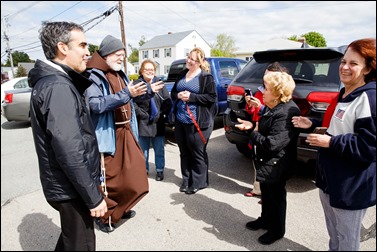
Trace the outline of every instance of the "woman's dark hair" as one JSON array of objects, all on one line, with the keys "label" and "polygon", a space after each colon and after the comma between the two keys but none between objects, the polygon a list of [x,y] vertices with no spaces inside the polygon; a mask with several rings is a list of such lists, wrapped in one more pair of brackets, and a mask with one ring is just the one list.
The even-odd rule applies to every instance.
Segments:
[{"label": "woman's dark hair", "polygon": [[276,61],[272,63],[267,66],[266,70],[273,72],[284,72],[289,73],[288,69],[286,67],[282,67],[279,62],[276,62]]}]

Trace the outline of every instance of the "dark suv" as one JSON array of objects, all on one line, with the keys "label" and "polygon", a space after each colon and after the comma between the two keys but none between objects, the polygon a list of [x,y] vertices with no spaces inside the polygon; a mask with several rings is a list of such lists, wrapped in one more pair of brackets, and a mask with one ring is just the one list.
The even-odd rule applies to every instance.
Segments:
[{"label": "dark suv", "polygon": [[[313,118],[322,119],[331,99],[336,95],[343,86],[340,80],[339,73],[339,65],[345,49],[345,46],[337,48],[308,48],[277,50],[271,50],[255,52],[252,59],[240,72],[231,83],[227,89],[227,108],[223,116],[223,120],[226,137],[230,143],[235,144],[239,152],[247,156],[251,155],[247,145],[249,138],[245,132],[240,130],[235,127],[238,118],[250,120],[250,116],[245,110],[245,89],[250,89],[254,94],[258,87],[263,85],[263,78],[265,70],[268,65],[276,61],[282,66],[286,68],[292,76],[296,84],[296,87],[293,94],[293,99],[300,108],[302,115]],[[298,141],[298,161],[315,163],[317,154],[317,148],[309,146],[305,142],[307,134],[301,132]]]}]

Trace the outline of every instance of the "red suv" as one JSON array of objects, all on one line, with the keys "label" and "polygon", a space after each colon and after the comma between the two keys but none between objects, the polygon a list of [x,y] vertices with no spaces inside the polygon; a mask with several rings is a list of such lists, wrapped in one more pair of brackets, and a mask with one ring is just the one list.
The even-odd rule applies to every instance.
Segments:
[{"label": "red suv", "polygon": [[[251,155],[247,145],[250,137],[244,132],[235,127],[238,118],[250,120],[250,116],[245,110],[245,89],[249,89],[254,93],[257,91],[258,87],[262,86],[264,73],[268,65],[276,61],[283,67],[285,67],[292,76],[295,81],[296,85],[293,95],[293,99],[300,108],[302,116],[314,117],[321,120],[331,100],[340,90],[343,86],[340,80],[339,73],[339,66],[346,46],[337,48],[306,48],[279,50],[271,50],[255,52],[251,61],[244,67],[227,88],[227,108],[223,116],[223,120],[226,137],[230,143],[235,144],[239,152],[247,156]],[[309,146],[305,142],[307,134],[301,132],[298,142],[298,160],[305,162],[316,162],[317,154],[317,148]]]}]

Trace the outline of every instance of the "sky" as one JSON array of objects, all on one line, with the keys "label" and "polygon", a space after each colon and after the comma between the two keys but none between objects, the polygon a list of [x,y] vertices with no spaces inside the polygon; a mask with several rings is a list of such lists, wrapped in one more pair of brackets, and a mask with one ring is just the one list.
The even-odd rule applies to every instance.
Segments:
[{"label": "sky", "polygon": [[9,46],[12,50],[27,53],[32,60],[45,59],[38,37],[38,32],[42,21],[69,21],[81,24],[90,23],[84,26],[87,42],[99,46],[104,37],[109,34],[121,39],[120,15],[117,9],[105,18],[103,14],[117,6],[122,2],[124,26],[126,44],[139,49],[139,42],[144,36],[146,41],[163,34],[195,30],[211,45],[216,44],[216,39],[219,34],[225,34],[234,40],[237,51],[253,51],[253,46],[275,38],[287,38],[293,35],[299,36],[311,32],[319,32],[325,39],[328,46],[336,46],[345,45],[357,39],[368,37],[376,37],[376,1],[250,1],[115,1],[1,1],[1,60],[3,64],[7,59],[6,49],[9,41]]}]

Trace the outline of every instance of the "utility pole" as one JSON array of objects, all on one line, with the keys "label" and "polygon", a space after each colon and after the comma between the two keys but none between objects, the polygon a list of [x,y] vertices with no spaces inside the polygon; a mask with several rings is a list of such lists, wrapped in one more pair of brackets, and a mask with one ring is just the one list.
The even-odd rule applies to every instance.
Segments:
[{"label": "utility pole", "polygon": [[[127,48],[126,39],[126,37],[124,29],[124,23],[123,12],[122,1],[119,1],[119,7],[120,21],[120,25],[121,31],[122,41],[126,48]],[[125,58],[123,64],[124,62],[124,71],[127,75],[127,50],[125,50]]]},{"label": "utility pole", "polygon": [[9,53],[9,57],[10,61],[12,74],[12,78],[15,78],[14,68],[12,54],[9,43],[9,37],[6,35],[6,31],[9,26],[9,24],[7,22],[7,18],[6,16],[2,19],[4,19],[4,39],[6,40],[7,44],[7,52]]}]

